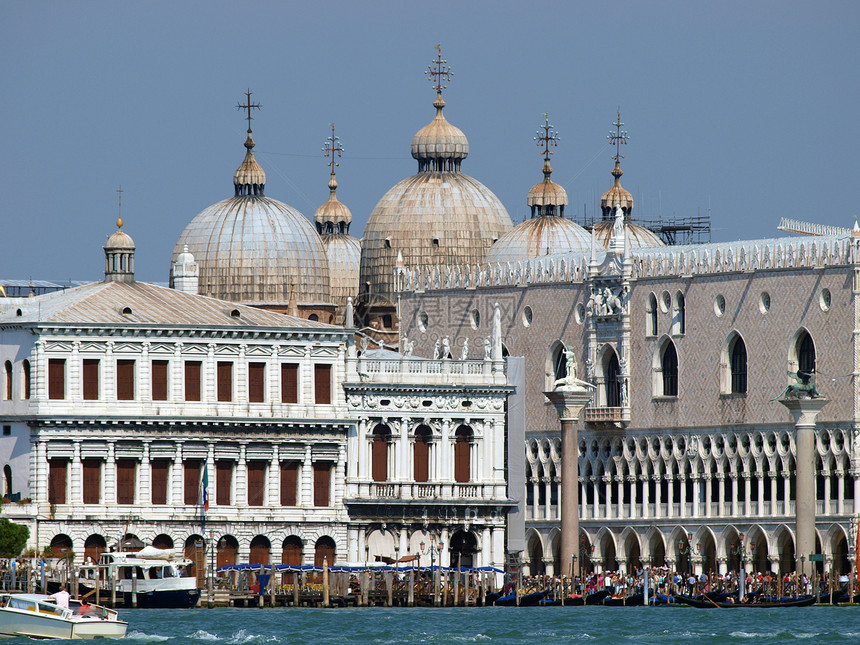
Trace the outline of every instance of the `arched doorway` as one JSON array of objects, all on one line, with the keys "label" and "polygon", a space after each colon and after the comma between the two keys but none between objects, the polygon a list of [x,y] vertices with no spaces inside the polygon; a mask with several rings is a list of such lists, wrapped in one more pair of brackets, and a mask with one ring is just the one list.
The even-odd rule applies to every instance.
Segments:
[{"label": "arched doorway", "polygon": [[58,534],[50,541],[50,549],[53,557],[60,558],[67,558],[71,556],[72,552],[72,540],[68,535],[62,534]]},{"label": "arched doorway", "polygon": [[145,543],[133,533],[126,533],[121,541],[120,550],[126,552],[137,552],[141,550],[145,547]]},{"label": "arched doorway", "polygon": [[594,548],[591,544],[587,535],[583,531],[580,536],[579,549],[579,554],[580,570],[583,575],[589,574],[593,571],[594,567],[592,559]]},{"label": "arched doorway", "polygon": [[474,557],[477,552],[477,541],[474,534],[461,530],[457,530],[451,537],[450,549],[451,563],[451,567],[467,567],[469,568],[474,566]]},{"label": "arched doorway", "polygon": [[292,535],[283,540],[281,562],[283,564],[298,566],[302,564],[303,552],[303,542],[298,536]]},{"label": "arched doorway", "polygon": [[270,564],[270,559],[271,543],[267,537],[259,535],[253,538],[250,545],[249,560],[249,564],[254,565],[266,565]]},{"label": "arched doorway", "polygon": [[335,562],[336,548],[334,540],[330,537],[324,536],[317,540],[315,545],[314,560],[314,565],[319,567],[323,566],[324,558],[329,567]]},{"label": "arched doorway", "polygon": [[727,572],[740,572],[740,553],[743,546],[743,535],[739,533],[736,529],[732,528],[726,533],[725,540],[725,548],[727,559]]},{"label": "arched doorway", "polygon": [[851,565],[848,556],[848,552],[847,539],[841,531],[836,534],[832,543],[833,563],[834,571],[838,574],[848,574],[851,570]]},{"label": "arched doorway", "polygon": [[708,531],[704,531],[699,539],[698,546],[701,559],[702,569],[705,574],[709,575],[718,574],[716,554],[716,544],[712,534]]},{"label": "arched doorway", "polygon": [[529,565],[528,570],[528,575],[532,576],[543,575],[545,571],[545,566],[543,560],[543,547],[539,537],[533,533],[529,540],[527,548]]},{"label": "arched doorway", "polygon": [[220,538],[216,545],[216,568],[237,564],[239,544],[235,537],[231,535],[225,535]]},{"label": "arched doorway", "polygon": [[84,563],[98,563],[102,553],[106,551],[106,541],[104,537],[97,534],[92,534],[85,540],[84,549]]},{"label": "arched doorway", "polygon": [[624,549],[626,556],[627,568],[626,572],[630,573],[642,567],[639,541],[636,535],[631,531],[627,536],[625,542]]},{"label": "arched doorway", "polygon": [[664,541],[661,535],[655,531],[651,538],[650,545],[650,565],[653,567],[663,566],[666,564],[665,551],[665,546]]},{"label": "arched doorway", "polygon": [[783,529],[776,539],[778,558],[778,571],[780,574],[791,573],[796,570],[795,547],[794,541],[791,534],[788,529]]},{"label": "arched doorway", "polygon": [[191,534],[185,541],[183,550],[185,558],[193,563],[188,568],[188,575],[192,577],[197,577],[201,585],[203,573],[205,569],[204,560],[206,556],[205,542],[202,536],[195,534]]}]

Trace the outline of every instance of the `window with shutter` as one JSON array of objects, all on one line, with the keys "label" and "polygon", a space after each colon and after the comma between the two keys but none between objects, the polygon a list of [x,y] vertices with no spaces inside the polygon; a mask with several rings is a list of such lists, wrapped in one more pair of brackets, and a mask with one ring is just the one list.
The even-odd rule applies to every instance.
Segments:
[{"label": "window with shutter", "polygon": [[430,429],[426,426],[420,426],[416,431],[415,442],[413,448],[414,478],[414,482],[429,482],[429,445],[431,434]]},{"label": "window with shutter", "polygon": [[314,366],[315,404],[331,404],[331,365],[325,365],[318,364]]},{"label": "window with shutter", "polygon": [[129,459],[116,459],[116,504],[134,504],[135,500],[135,487],[137,467],[136,461]]},{"label": "window with shutter", "polygon": [[248,364],[248,398],[249,402],[265,402],[265,363],[253,362]]},{"label": "window with shutter", "polygon": [[372,463],[371,467],[373,480],[379,482],[387,481],[388,477],[388,449],[390,437],[390,430],[385,426],[379,425],[374,429],[372,442],[371,459]]},{"label": "window with shutter", "polygon": [[99,504],[101,500],[101,475],[102,461],[99,459],[90,458],[82,460],[83,480],[83,504]]},{"label": "window with shutter", "polygon": [[280,502],[282,506],[296,506],[297,500],[298,472],[298,462],[281,462],[280,492]]},{"label": "window with shutter", "polygon": [[25,359],[22,363],[23,381],[23,389],[24,387],[23,398],[26,399],[31,399],[31,385],[30,380],[31,374],[31,370],[29,361]]},{"label": "window with shutter", "polygon": [[199,361],[186,361],[184,366],[185,368],[185,401],[201,401],[201,369],[202,363]]},{"label": "window with shutter", "polygon": [[465,483],[471,480],[470,465],[471,439],[472,434],[470,429],[466,426],[462,426],[455,432],[454,459],[454,469],[455,481],[459,483]]},{"label": "window with shutter", "polygon": [[155,459],[151,461],[151,503],[154,505],[163,505],[167,504],[167,496],[170,461],[166,459]]},{"label": "window with shutter", "polygon": [[247,490],[248,494],[247,499],[248,506],[264,506],[266,461],[249,461],[247,464]]},{"label": "window with shutter", "polygon": [[99,359],[83,359],[83,398],[86,400],[97,400],[99,397]]},{"label": "window with shutter", "polygon": [[66,363],[65,359],[49,359],[48,364],[48,387],[49,399],[65,399],[65,373]]},{"label": "window with shutter", "polygon": [[232,401],[232,380],[233,362],[219,361],[217,364],[217,400],[224,402]]},{"label": "window with shutter", "polygon": [[5,400],[11,400],[13,397],[13,366],[11,362],[7,360],[4,365],[5,379],[5,394],[4,396]]},{"label": "window with shutter", "polygon": [[286,363],[281,364],[281,403],[298,403],[298,364]]},{"label": "window with shutter", "polygon": [[135,395],[135,380],[134,376],[135,370],[135,360],[122,359],[117,361],[116,365],[117,389],[117,400],[133,400]]},{"label": "window with shutter", "polygon": [[49,503],[54,504],[66,504],[68,459],[49,459]]},{"label": "window with shutter", "polygon": [[220,460],[216,462],[216,503],[220,506],[227,506],[231,505],[232,497],[232,484],[233,462],[226,460]]},{"label": "window with shutter", "polygon": [[168,399],[168,360],[152,360],[151,379],[152,400],[157,401],[163,401]]},{"label": "window with shutter", "polygon": [[330,486],[330,476],[331,462],[314,462],[313,466],[314,474],[314,506],[326,507],[330,505],[330,496],[329,492]]},{"label": "window with shutter", "polygon": [[193,506],[200,503],[200,490],[202,478],[202,460],[196,459],[190,459],[183,462],[184,476],[184,504]]}]

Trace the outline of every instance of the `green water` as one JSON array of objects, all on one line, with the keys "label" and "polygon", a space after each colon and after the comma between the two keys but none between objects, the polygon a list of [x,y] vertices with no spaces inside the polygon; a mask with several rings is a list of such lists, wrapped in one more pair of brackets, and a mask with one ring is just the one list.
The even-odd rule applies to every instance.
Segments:
[{"label": "green water", "polygon": [[352,643],[426,643],[549,644],[574,642],[591,643],[781,643],[799,641],[810,643],[860,643],[860,607],[815,607],[767,610],[757,609],[723,609],[699,610],[687,607],[627,608],[592,607],[514,608],[487,608],[462,609],[395,609],[373,608],[324,610],[299,608],[256,609],[120,610],[121,616],[130,623],[127,640],[133,643],[166,643],[189,645],[220,643],[239,645],[261,643],[318,645]]}]

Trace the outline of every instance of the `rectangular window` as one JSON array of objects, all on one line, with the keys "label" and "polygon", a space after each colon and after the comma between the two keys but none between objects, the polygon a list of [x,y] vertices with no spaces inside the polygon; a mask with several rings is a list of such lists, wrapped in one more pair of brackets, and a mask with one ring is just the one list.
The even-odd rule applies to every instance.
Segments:
[{"label": "rectangular window", "polygon": [[170,461],[166,459],[155,459],[151,461],[151,503],[154,505],[167,505],[167,500],[168,482]]},{"label": "rectangular window", "polygon": [[231,505],[232,487],[233,461],[220,460],[216,462],[216,503],[220,506],[227,506]]},{"label": "rectangular window", "polygon": [[325,364],[316,364],[314,368],[315,404],[331,404],[331,365]]},{"label": "rectangular window", "polygon": [[185,368],[185,401],[201,401],[201,371],[202,363],[199,361],[186,361],[184,366]]},{"label": "rectangular window", "polygon": [[183,462],[184,472],[184,504],[189,505],[196,505],[200,503],[201,495],[201,486],[203,462],[199,459],[190,459]]},{"label": "rectangular window", "polygon": [[5,361],[5,393],[4,400],[11,400],[13,397],[13,364],[9,361]]},{"label": "rectangular window", "polygon": [[247,474],[248,506],[264,506],[265,482],[265,477],[267,462],[263,461],[249,461],[247,464]]},{"label": "rectangular window", "polygon": [[257,362],[253,362],[248,364],[248,394],[249,402],[264,402],[265,376],[265,363]]},{"label": "rectangular window", "polygon": [[82,460],[83,478],[83,504],[99,504],[101,500],[101,473],[102,463],[101,459],[90,458]]},{"label": "rectangular window", "polygon": [[99,397],[99,359],[84,359],[82,376],[83,380],[83,398],[86,400],[97,400]]},{"label": "rectangular window", "polygon": [[164,401],[168,399],[168,369],[169,361],[165,360],[153,360],[151,372],[152,396],[152,400],[157,401]]},{"label": "rectangular window", "polygon": [[117,392],[117,400],[133,400],[135,395],[135,360],[119,359],[116,364]]},{"label": "rectangular window", "polygon": [[330,476],[331,462],[314,462],[313,466],[314,476],[314,506],[319,506],[324,507],[330,505],[330,496],[329,492],[330,486]]},{"label": "rectangular window", "polygon": [[135,500],[135,488],[137,469],[137,462],[132,459],[116,459],[116,504],[134,504]]},{"label": "rectangular window", "polygon": [[49,459],[49,487],[48,494],[50,504],[65,504],[66,502],[68,459]]},{"label": "rectangular window", "polygon": [[282,506],[297,506],[298,472],[298,462],[281,462],[280,493],[280,502]]},{"label": "rectangular window", "polygon": [[217,364],[217,400],[223,402],[232,401],[232,380],[233,362],[219,361]]},{"label": "rectangular window", "polygon": [[299,365],[291,363],[283,363],[281,366],[281,403],[298,403],[298,371]]},{"label": "rectangular window", "polygon": [[48,364],[48,389],[49,399],[65,399],[65,373],[66,363],[65,359],[49,359]]}]

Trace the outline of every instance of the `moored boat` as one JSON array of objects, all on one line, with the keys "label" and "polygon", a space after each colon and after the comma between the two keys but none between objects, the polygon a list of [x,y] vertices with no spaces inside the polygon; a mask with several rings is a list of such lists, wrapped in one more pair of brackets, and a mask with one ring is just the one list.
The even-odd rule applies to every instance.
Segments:
[{"label": "moored boat", "polygon": [[0,637],[26,637],[44,639],[50,638],[67,639],[124,638],[126,634],[128,624],[118,619],[117,612],[97,605],[90,605],[74,600],[70,601],[68,608],[58,606],[51,596],[39,594],[0,594]]},{"label": "moored boat", "polygon": [[791,607],[801,607],[810,606],[815,603],[815,597],[811,595],[798,597],[797,599],[782,599],[778,600],[760,599],[756,598],[753,602],[716,601],[706,598],[695,598],[683,595],[675,595],[675,601],[681,603],[698,608],[768,608]]}]

